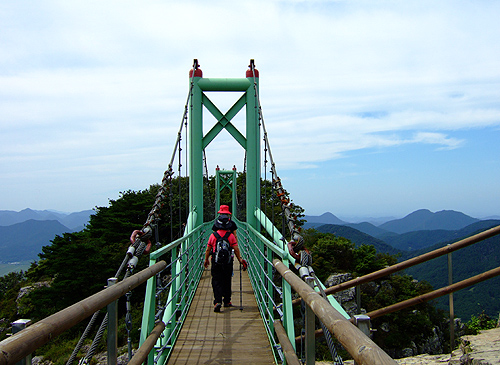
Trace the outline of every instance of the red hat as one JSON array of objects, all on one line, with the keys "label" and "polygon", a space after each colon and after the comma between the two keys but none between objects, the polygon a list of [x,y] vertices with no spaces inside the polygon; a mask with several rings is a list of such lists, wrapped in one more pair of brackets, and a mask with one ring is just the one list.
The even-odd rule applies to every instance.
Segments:
[{"label": "red hat", "polygon": [[220,207],[220,211],[219,209],[218,214],[228,214],[230,215],[231,213],[229,209],[229,206],[225,205],[221,205]]}]

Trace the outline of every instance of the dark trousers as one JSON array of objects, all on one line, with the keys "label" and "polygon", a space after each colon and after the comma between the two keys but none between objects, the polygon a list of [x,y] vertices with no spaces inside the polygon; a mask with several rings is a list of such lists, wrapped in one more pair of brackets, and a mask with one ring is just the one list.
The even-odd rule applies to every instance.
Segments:
[{"label": "dark trousers", "polygon": [[233,263],[220,265],[221,264],[216,264],[212,261],[211,271],[212,277],[212,284],[214,295],[214,304],[221,303],[227,304],[231,302],[231,286],[233,270]]}]

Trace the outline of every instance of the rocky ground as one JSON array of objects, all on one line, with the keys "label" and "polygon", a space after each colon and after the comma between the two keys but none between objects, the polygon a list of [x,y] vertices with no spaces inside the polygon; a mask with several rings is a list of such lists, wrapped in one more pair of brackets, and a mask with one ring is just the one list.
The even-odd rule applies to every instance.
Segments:
[{"label": "rocky ground", "polygon": [[[500,364],[500,328],[493,328],[495,329],[486,330],[475,336],[463,336],[460,338],[461,346],[452,353],[454,354],[428,355],[419,355],[419,356],[396,359],[397,363],[401,365],[489,365]],[[96,355],[94,359],[96,365],[102,364],[106,365],[106,353]],[[32,364],[45,365],[51,365],[51,363],[38,358],[33,358]],[[126,353],[118,358],[118,365],[126,364],[129,361]],[[324,365],[334,365],[330,362],[319,361],[315,364]],[[344,363],[350,365],[354,364],[353,360],[349,360]],[[125,347],[120,349],[120,353],[127,352]]]},{"label": "rocky ground", "polygon": [[[460,338],[461,343],[460,347],[451,354],[433,355],[422,355],[400,359],[396,359],[397,363],[403,365],[487,365],[500,364],[500,328],[493,328],[495,329],[486,330],[475,336],[464,336]],[[327,365],[334,364],[329,362],[316,362],[316,364]],[[353,365],[353,360],[344,362],[347,365]]]}]

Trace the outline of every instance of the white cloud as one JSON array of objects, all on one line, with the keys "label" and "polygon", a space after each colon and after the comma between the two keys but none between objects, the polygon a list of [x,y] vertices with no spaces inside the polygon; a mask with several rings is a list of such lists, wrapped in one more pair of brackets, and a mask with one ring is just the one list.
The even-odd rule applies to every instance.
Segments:
[{"label": "white cloud", "polygon": [[[152,169],[139,179],[151,183],[160,178],[172,150],[188,91],[188,73],[194,58],[198,58],[205,77],[243,77],[250,58],[254,58],[261,74],[260,95],[274,158],[281,169],[313,169],[323,162],[347,156],[354,151],[412,145],[432,146],[439,150],[460,149],[467,145],[466,137],[455,135],[461,131],[497,128],[500,124],[500,28],[499,23],[500,3],[493,1],[440,1],[373,2],[369,1],[262,1],[252,3],[228,1],[147,1],[139,3],[131,1],[51,1],[33,4],[21,1],[2,5],[0,39],[0,130],[4,138],[0,150],[0,163],[10,169],[3,176],[26,174],[26,170],[48,171],[57,176],[58,164],[68,176],[105,170],[117,178],[137,166],[145,170],[143,160]],[[213,144],[209,158],[213,165],[228,155],[222,146]],[[237,152],[229,164],[241,165],[242,153]],[[216,140],[226,143],[230,140],[222,135]],[[241,130],[242,121],[234,121]],[[207,128],[214,121],[207,118]]]}]

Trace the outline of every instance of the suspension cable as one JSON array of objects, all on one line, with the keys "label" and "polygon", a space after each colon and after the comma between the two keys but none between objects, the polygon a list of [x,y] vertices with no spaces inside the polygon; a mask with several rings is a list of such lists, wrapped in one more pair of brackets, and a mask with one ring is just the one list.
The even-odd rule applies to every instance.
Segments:
[{"label": "suspension cable", "polygon": [[[138,261],[138,257],[144,253],[147,244],[152,234],[152,225],[160,220],[160,209],[163,205],[163,201],[172,182],[172,177],[174,173],[172,168],[178,146],[180,151],[182,129],[187,118],[189,102],[191,99],[195,73],[199,66],[198,61],[195,59],[193,64],[190,87],[185,105],[182,119],[172,155],[167,169],[164,173],[161,185],[156,195],[155,200],[146,220],[141,230],[133,232],[131,238],[132,244],[129,248],[122,263],[115,276],[117,279],[128,261],[127,271],[124,279],[132,273]],[[81,365],[89,363],[105,328],[107,321],[107,314],[103,320],[88,354],[80,360]],[[66,364],[69,365],[73,362],[97,316],[98,312],[95,312],[92,318],[80,340]]]},{"label": "suspension cable", "polygon": [[280,198],[282,209],[286,218],[286,223],[291,235],[291,241],[295,242],[294,249],[300,251],[304,245],[304,241],[295,225],[296,217],[292,216],[289,203],[290,203],[286,196],[286,192],[282,185],[277,173],[275,164],[273,158],[266,129],[256,81],[254,60],[251,58],[249,67],[251,68],[254,84],[254,88],[256,96],[258,107],[259,118],[261,122],[264,134],[264,139],[266,147],[267,147],[271,164],[271,169],[276,179],[272,181],[276,188],[277,196]]}]

